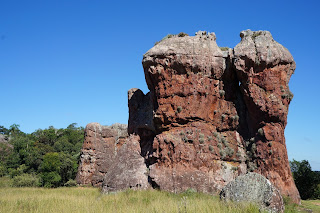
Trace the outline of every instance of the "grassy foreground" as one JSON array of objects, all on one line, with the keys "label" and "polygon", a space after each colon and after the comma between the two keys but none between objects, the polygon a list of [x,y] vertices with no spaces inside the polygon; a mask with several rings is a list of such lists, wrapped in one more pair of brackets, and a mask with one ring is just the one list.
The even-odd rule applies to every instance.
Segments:
[{"label": "grassy foreground", "polygon": [[94,188],[84,188],[80,187],[74,188],[68,188],[67,187],[54,189],[36,188],[0,188],[0,212],[71,212],[160,212],[228,212],[232,213],[239,212],[260,212],[256,206],[249,204],[235,204],[231,203],[227,204],[220,202],[218,197],[197,193],[191,193],[175,194],[153,190],[143,191],[134,191],[130,190],[114,194],[102,195],[98,189]]},{"label": "grassy foreground", "polygon": [[[242,213],[260,212],[255,205],[242,203],[229,203],[221,202],[217,196],[212,196],[200,193],[188,192],[180,194],[176,194],[154,190],[142,191],[136,191],[130,190],[114,194],[105,195],[100,193],[99,189],[95,188],[89,188],[79,187],[69,188],[65,187],[53,189],[43,188],[22,188],[0,187],[0,212],[6,213],[13,212],[91,212],[110,212],[114,213],[121,212],[179,212],[212,212],[223,213],[227,212],[234,213]],[[286,205],[286,212],[313,212],[320,212],[320,200],[316,201],[303,201],[302,206],[298,207],[293,205]]]}]

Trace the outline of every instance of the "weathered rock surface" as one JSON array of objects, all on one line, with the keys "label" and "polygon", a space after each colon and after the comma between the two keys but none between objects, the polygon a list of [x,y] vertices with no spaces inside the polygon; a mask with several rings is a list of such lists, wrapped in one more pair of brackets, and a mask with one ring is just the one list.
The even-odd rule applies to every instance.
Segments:
[{"label": "weathered rock surface", "polygon": [[281,195],[279,191],[270,181],[260,174],[249,172],[248,174],[239,176],[234,180],[228,183],[222,190],[220,194],[220,198],[226,201],[245,202],[251,202],[255,203],[259,205],[261,210],[266,210],[269,212],[284,212],[284,203]]},{"label": "weathered rock surface", "polygon": [[279,189],[281,194],[291,197],[296,203],[300,203],[300,197],[295,185],[290,171],[284,135],[289,104],[293,96],[289,89],[288,83],[295,68],[295,63],[289,51],[274,40],[268,31],[241,31],[241,42],[233,49],[229,48],[223,51],[217,46],[215,34],[200,31],[194,36],[175,36],[161,41],[145,54],[142,61],[146,80],[150,92],[144,94],[140,89],[131,89],[128,93],[128,102],[129,112],[128,131],[130,135],[126,140],[124,132],[122,137],[112,128],[103,127],[98,124],[89,124],[86,129],[86,134],[78,176],[78,183],[100,185],[104,179],[103,190],[107,192],[121,190],[127,188],[145,188],[152,187],[174,192],[180,192],[192,188],[198,191],[212,193],[220,191],[223,187],[238,176],[253,171],[266,177]]},{"label": "weathered rock surface", "polygon": [[112,192],[124,190],[129,188],[134,189],[147,189],[151,187],[148,181],[148,170],[144,161],[144,159],[141,155],[140,140],[139,136],[134,135],[130,135],[130,136],[119,150],[116,156],[113,161],[112,166],[108,170],[104,178],[104,181],[102,187],[102,192]]},{"label": "weathered rock surface", "polygon": [[288,50],[274,40],[269,32],[265,31],[260,31],[254,32],[248,30],[240,32],[241,41],[234,49],[234,62],[235,68],[238,78],[241,83],[240,87],[245,103],[248,112],[247,117],[247,123],[250,137],[252,137],[254,142],[250,146],[254,146],[254,152],[250,154],[250,160],[255,172],[260,173],[269,179],[275,186],[279,188],[282,194],[289,196],[298,204],[300,200],[299,194],[294,183],[290,169],[285,142],[284,131],[287,122],[288,106],[293,96],[289,89],[288,83],[295,68],[295,63],[291,55]]},{"label": "weathered rock surface", "polygon": [[292,97],[288,87],[288,82],[295,68],[295,64],[291,55],[283,46],[274,41],[270,33],[266,31],[253,32],[249,30],[241,32],[241,42],[232,50],[221,51],[215,42],[216,38],[214,33],[199,32],[193,37],[175,37],[164,40],[152,48],[144,55],[143,64],[146,80],[151,96],[154,113],[153,120],[155,128],[155,135],[152,145],[152,156],[145,156],[150,169],[150,178],[162,189],[173,191],[183,191],[190,187],[207,192],[217,191],[237,176],[250,171],[258,172],[270,179],[280,190],[282,194],[291,196],[294,201],[299,203],[300,197],[293,181],[289,166],[284,136],[288,107]]},{"label": "weathered rock surface", "polygon": [[85,185],[101,186],[104,176],[112,164],[113,159],[114,159],[119,149],[124,143],[126,139],[127,135],[127,125],[119,124],[115,124],[109,127],[107,126],[103,126],[98,123],[91,123],[86,126],[85,131],[85,138],[83,146],[81,151],[80,162],[76,179],[78,184]]}]

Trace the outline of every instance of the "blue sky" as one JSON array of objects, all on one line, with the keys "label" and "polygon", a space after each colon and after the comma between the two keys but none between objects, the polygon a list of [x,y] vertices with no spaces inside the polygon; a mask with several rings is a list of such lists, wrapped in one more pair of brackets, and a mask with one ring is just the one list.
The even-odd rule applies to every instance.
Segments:
[{"label": "blue sky", "polygon": [[192,36],[198,29],[217,33],[217,45],[233,47],[240,41],[239,34],[241,30],[269,30],[277,41],[290,50],[297,64],[297,69],[291,79],[290,88],[295,95],[289,109],[288,124],[285,132],[286,136],[289,159],[308,160],[314,170],[320,170],[320,146],[318,134],[319,128],[319,84],[320,74],[319,65],[320,53],[319,34],[320,28],[319,1],[272,1],[174,1],[119,1],[85,0],[9,0],[0,0],[0,67],[1,81],[0,124],[8,127],[14,123],[19,124],[22,131],[30,133],[39,128],[44,129],[51,125],[61,128],[75,122],[82,126],[92,122],[98,122],[104,125],[109,125],[116,122],[127,123],[128,116],[127,101],[127,90],[135,87],[147,92],[141,61],[143,54],[165,35],[185,32]]}]

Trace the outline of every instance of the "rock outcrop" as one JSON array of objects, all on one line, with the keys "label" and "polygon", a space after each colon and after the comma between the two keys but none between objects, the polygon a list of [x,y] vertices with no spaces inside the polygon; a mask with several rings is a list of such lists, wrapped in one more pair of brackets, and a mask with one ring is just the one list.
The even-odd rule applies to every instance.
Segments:
[{"label": "rock outcrop", "polygon": [[121,146],[125,143],[127,136],[127,125],[119,124],[115,124],[109,127],[107,126],[103,126],[98,123],[91,123],[86,126],[85,131],[85,138],[83,146],[81,151],[80,162],[76,179],[77,183],[82,185],[86,185],[101,186],[105,175],[109,169],[112,165],[113,160]]},{"label": "rock outcrop", "polygon": [[276,212],[284,212],[284,203],[281,195],[279,191],[270,181],[260,174],[250,172],[245,175],[238,176],[236,179],[228,183],[222,190],[220,194],[221,199],[226,201],[243,202],[250,202],[255,203],[259,206],[261,211]]},{"label": "rock outcrop", "polygon": [[[198,191],[212,193],[220,191],[223,187],[238,176],[251,171],[263,175],[277,187],[283,195],[290,196],[297,204],[301,201],[290,171],[284,135],[289,104],[293,96],[288,87],[289,80],[295,69],[295,63],[289,51],[274,40],[268,31],[241,31],[241,41],[234,49],[217,47],[215,34],[200,31],[194,36],[172,36],[159,42],[144,55],[142,63],[149,91],[146,95],[140,89],[131,89],[128,93],[129,116],[128,127],[129,137],[125,141],[121,148],[113,133],[96,124],[87,127],[85,143],[82,158],[82,165],[79,170],[79,182],[92,182],[94,186],[101,184],[104,175],[104,192],[127,188],[146,188],[151,187],[174,192],[180,192],[192,188]],[[123,149],[127,151],[114,151]],[[129,153],[131,148],[133,153]]]},{"label": "rock outcrop", "polygon": [[124,190],[129,188],[134,189],[147,189],[151,187],[148,178],[148,170],[145,163],[144,159],[141,155],[140,140],[139,136],[135,135],[130,135],[126,142],[119,150],[111,166],[108,170],[104,178],[102,189],[103,192],[112,192]]},{"label": "rock outcrop", "polygon": [[173,191],[183,191],[190,188],[206,192],[218,191],[237,176],[250,171],[258,172],[268,178],[284,195],[291,196],[294,201],[299,203],[300,199],[290,171],[285,142],[284,134],[289,104],[292,97],[288,84],[290,78],[295,68],[295,63],[289,51],[274,40],[269,32],[265,31],[253,32],[249,30],[240,32],[241,41],[233,50],[227,48],[223,52],[215,43],[216,38],[214,33],[199,32],[193,37],[175,37],[164,40],[152,48],[144,55],[143,64],[146,80],[152,99],[154,114],[155,137],[152,143],[152,157],[146,155],[146,161],[149,162],[150,178],[162,189]]}]

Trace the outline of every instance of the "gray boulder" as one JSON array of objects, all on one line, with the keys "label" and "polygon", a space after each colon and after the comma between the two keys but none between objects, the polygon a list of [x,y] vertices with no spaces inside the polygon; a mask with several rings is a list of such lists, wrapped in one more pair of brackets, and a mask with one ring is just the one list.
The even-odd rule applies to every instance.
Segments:
[{"label": "gray boulder", "polygon": [[263,176],[259,174],[255,173],[246,173],[248,174],[239,176],[234,180],[228,183],[222,190],[219,197],[223,200],[228,201],[242,202],[242,201],[255,203],[259,205],[261,210],[266,210],[269,212],[284,212],[284,203],[281,195],[278,189],[276,189],[274,185],[267,179]]}]

